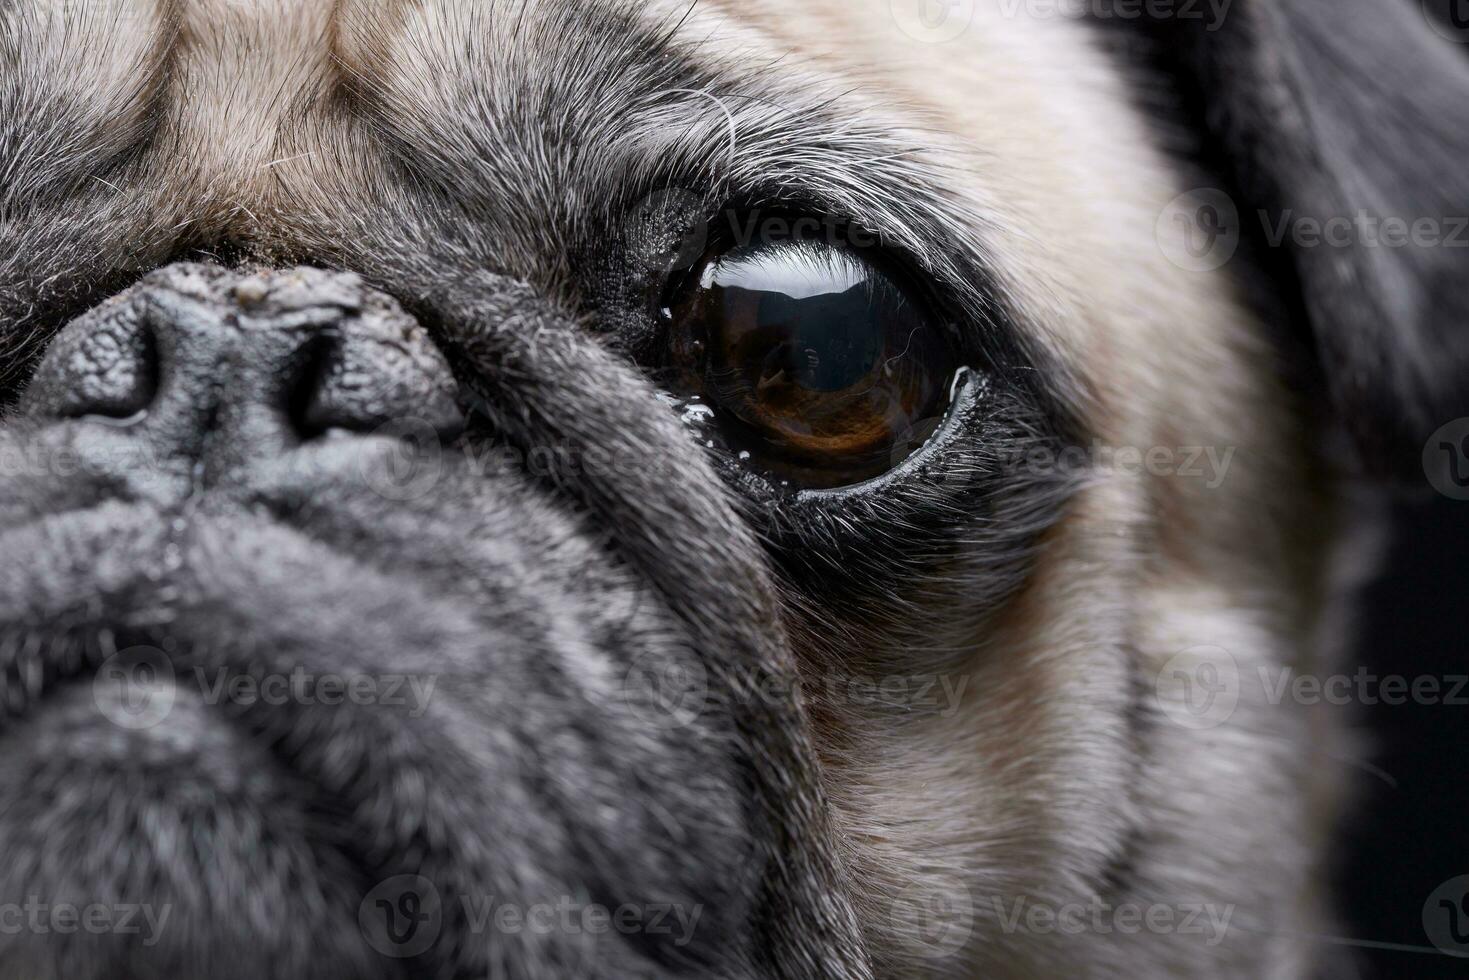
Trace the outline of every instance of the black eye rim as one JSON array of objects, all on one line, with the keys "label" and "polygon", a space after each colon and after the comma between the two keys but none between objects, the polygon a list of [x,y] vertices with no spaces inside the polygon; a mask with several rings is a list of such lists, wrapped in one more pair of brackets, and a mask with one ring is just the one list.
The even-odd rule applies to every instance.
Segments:
[{"label": "black eye rim", "polygon": [[[964,440],[982,429],[988,416],[994,389],[993,379],[978,370],[960,366],[949,386],[946,402],[933,427],[913,450],[880,473],[847,483],[828,486],[795,486],[757,468],[741,464],[728,452],[720,452],[715,465],[724,478],[751,499],[785,502],[792,510],[792,516],[803,515],[809,517],[850,502],[906,494],[925,479],[958,463],[972,470]],[[944,486],[942,496],[948,496],[958,484],[951,481]]]},{"label": "black eye rim", "polygon": [[[675,392],[687,376],[671,364],[679,324],[674,312],[721,257],[736,249],[764,245],[776,248],[800,242],[830,247],[875,273],[902,301],[912,304],[928,338],[943,359],[944,370],[937,379],[933,398],[912,421],[930,426],[925,436],[903,456],[894,458],[891,447],[877,447],[865,453],[821,458],[779,444],[765,432],[711,398],[705,402],[717,412],[720,439],[708,443],[732,464],[736,456],[742,461],[735,469],[749,473],[758,482],[783,494],[839,493],[881,480],[914,454],[949,421],[963,373],[984,372],[985,368],[965,353],[961,330],[931,279],[915,271],[916,264],[853,222],[825,216],[824,212],[758,207],[744,209],[731,205],[716,212],[724,219],[709,222],[703,250],[689,266],[668,272],[652,305],[661,359],[654,372],[666,389]],[[757,226],[790,230],[790,234],[742,236],[733,232],[739,228],[753,229]],[[758,451],[768,464],[762,474],[759,462],[743,463]],[[909,437],[907,428],[894,436]]]}]

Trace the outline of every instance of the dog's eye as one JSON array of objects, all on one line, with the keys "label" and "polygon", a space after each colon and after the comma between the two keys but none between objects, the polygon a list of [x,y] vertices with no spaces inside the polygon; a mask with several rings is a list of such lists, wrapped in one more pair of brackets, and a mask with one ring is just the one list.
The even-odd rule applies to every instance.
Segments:
[{"label": "dog's eye", "polygon": [[858,482],[884,473],[920,445],[941,414],[956,360],[946,338],[899,282],[855,249],[807,239],[738,246],[702,259],[669,304],[671,364],[682,387],[710,404],[724,439],[774,475],[810,487],[833,487]]}]

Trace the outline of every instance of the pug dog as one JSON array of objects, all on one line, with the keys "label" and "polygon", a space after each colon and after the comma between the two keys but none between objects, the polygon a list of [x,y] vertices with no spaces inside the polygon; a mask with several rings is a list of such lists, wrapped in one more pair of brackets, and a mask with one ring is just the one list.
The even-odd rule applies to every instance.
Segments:
[{"label": "pug dog", "polygon": [[679,0],[0,0],[0,704],[0,975],[7,978],[1302,977],[1343,966],[1322,861],[1359,757],[1345,712],[1281,693],[1278,678],[1330,672],[1373,535],[1370,481],[1457,487],[1469,289],[1461,217],[1469,211],[1469,65],[1452,23],[1389,0],[1044,3],[1039,0]]}]

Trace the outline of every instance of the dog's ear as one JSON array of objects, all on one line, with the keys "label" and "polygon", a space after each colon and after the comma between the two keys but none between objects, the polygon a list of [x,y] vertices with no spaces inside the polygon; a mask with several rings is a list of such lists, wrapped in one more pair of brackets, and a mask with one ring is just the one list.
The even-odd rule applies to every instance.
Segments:
[{"label": "dog's ear", "polygon": [[1191,17],[1175,2],[1171,18],[1143,18],[1149,59],[1175,82],[1185,112],[1204,133],[1204,154],[1227,182],[1246,233],[1264,234],[1265,266],[1286,282],[1332,409],[1354,442],[1365,470],[1421,481],[1420,457],[1427,439],[1442,425],[1469,412],[1469,81],[1469,2],[1462,0],[1214,0],[1196,5],[1213,13]]}]

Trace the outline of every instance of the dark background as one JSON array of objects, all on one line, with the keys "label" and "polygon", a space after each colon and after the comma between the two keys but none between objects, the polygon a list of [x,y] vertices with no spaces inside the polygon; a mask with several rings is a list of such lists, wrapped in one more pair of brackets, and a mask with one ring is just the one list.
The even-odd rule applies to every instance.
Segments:
[{"label": "dark background", "polygon": [[[1423,925],[1424,903],[1439,885],[1469,870],[1469,705],[1376,705],[1358,706],[1357,725],[1367,738],[1368,759],[1383,774],[1356,773],[1357,798],[1344,815],[1335,852],[1335,874],[1344,933],[1367,979],[1469,977],[1469,959],[1443,955],[1432,948]],[[1450,676],[1469,672],[1469,504],[1430,494],[1395,504],[1390,558],[1368,588],[1352,651],[1343,669],[1350,673],[1362,664],[1375,674]],[[1469,0],[1402,0],[1448,23],[1454,11],[1461,26],[1469,16]]]},{"label": "dark background", "polygon": [[[1469,872],[1469,771],[1465,763],[1469,740],[1469,707],[1449,705],[1361,706],[1359,722],[1369,740],[1370,759],[1386,778],[1361,773],[1355,785],[1360,795],[1344,816],[1336,856],[1336,875],[1346,934],[1364,944],[1353,946],[1368,978],[1469,977],[1469,960],[1434,952],[1423,929],[1424,902],[1441,883]],[[1376,674],[1443,676],[1469,673],[1466,613],[1469,592],[1469,503],[1434,496],[1395,505],[1390,559],[1369,587],[1348,670],[1364,665]],[[1456,3],[1459,24],[1469,15],[1469,0],[1404,0],[1449,23]],[[1378,948],[1365,943],[1397,944],[1417,950]]]},{"label": "dark background", "polygon": [[[1355,770],[1358,800],[1348,808],[1341,831],[1336,870],[1345,929],[1368,978],[1469,977],[1469,960],[1434,952],[1423,929],[1423,908],[1431,892],[1446,880],[1469,872],[1469,795],[1469,707],[1445,705],[1359,706],[1359,725],[1368,737],[1369,760],[1393,781]],[[1369,588],[1353,652],[1344,668],[1350,673],[1361,663],[1378,675],[1469,675],[1469,645],[1466,641],[1466,595],[1469,591],[1469,504],[1433,495],[1433,499],[1396,506],[1391,558]],[[1366,942],[1401,944],[1419,951],[1372,948]]]}]

